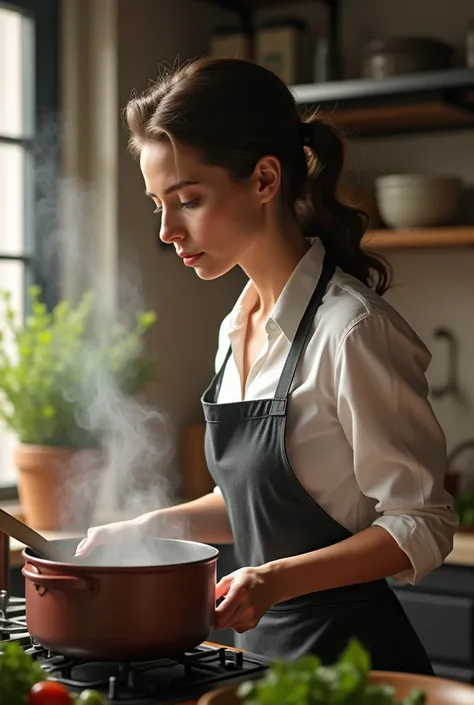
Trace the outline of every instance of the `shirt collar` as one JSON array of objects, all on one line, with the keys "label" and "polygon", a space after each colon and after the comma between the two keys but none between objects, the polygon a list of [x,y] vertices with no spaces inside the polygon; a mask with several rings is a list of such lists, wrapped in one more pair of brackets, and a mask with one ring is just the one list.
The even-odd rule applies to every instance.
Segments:
[{"label": "shirt collar", "polygon": [[[311,246],[296,266],[281,293],[267,321],[267,332],[269,332],[268,324],[273,321],[292,344],[299,324],[314,291],[321,273],[325,250],[319,238],[312,238]],[[249,313],[256,304],[257,294],[251,281],[245,287],[231,312],[229,334],[238,329],[246,323]]]},{"label": "shirt collar", "polygon": [[322,244],[319,238],[313,238],[311,242],[311,246],[297,265],[276,302],[270,317],[280,328],[290,343],[293,341],[302,317],[313,294],[322,270],[322,266],[325,252]]}]

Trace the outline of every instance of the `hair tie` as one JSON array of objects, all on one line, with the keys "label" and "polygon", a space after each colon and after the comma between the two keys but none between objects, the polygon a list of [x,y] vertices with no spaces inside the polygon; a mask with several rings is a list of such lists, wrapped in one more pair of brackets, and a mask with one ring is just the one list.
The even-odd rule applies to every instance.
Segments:
[{"label": "hair tie", "polygon": [[300,125],[300,135],[303,146],[311,146],[313,142],[313,138],[314,134],[313,126],[311,123],[303,122]]}]

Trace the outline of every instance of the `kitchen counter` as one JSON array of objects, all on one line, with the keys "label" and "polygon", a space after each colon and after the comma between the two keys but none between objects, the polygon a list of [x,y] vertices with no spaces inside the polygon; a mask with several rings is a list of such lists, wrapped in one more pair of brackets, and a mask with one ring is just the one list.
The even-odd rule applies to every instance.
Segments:
[{"label": "kitchen counter", "polygon": [[456,532],[454,539],[454,544],[453,551],[448,556],[445,561],[446,564],[468,566],[474,566],[474,533],[470,533]]}]

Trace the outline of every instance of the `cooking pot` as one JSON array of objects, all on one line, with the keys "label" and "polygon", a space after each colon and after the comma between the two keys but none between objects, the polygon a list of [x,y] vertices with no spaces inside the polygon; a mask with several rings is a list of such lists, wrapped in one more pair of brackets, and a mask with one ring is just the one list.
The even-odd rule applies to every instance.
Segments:
[{"label": "cooking pot", "polygon": [[[208,637],[213,625],[215,606],[216,567],[219,551],[212,546],[189,541],[161,539],[147,539],[147,559],[144,561],[143,544],[138,544],[135,555],[133,545],[119,544],[120,555],[130,557],[110,565],[107,556],[108,547],[99,547],[90,556],[65,563],[44,559],[30,548],[23,550],[27,625],[30,635],[41,644],[52,651],[75,657],[126,661],[176,656],[197,646]],[[73,556],[80,539],[53,541],[65,552]]]}]

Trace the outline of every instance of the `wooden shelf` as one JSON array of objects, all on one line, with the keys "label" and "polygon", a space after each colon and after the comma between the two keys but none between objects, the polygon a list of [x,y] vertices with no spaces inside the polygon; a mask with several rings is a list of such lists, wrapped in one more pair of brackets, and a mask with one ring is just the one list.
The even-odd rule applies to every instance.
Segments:
[{"label": "wooden shelf", "polygon": [[383,79],[357,79],[293,86],[292,91],[298,104],[305,110],[314,106],[335,125],[351,135],[370,137],[385,135],[470,128],[474,128],[474,68],[454,68],[445,70],[391,77]]},{"label": "wooden shelf", "polygon": [[399,230],[369,230],[364,237],[363,242],[364,249],[375,251],[388,250],[427,249],[463,247],[474,246],[474,226],[452,226],[450,227],[426,228]]}]

